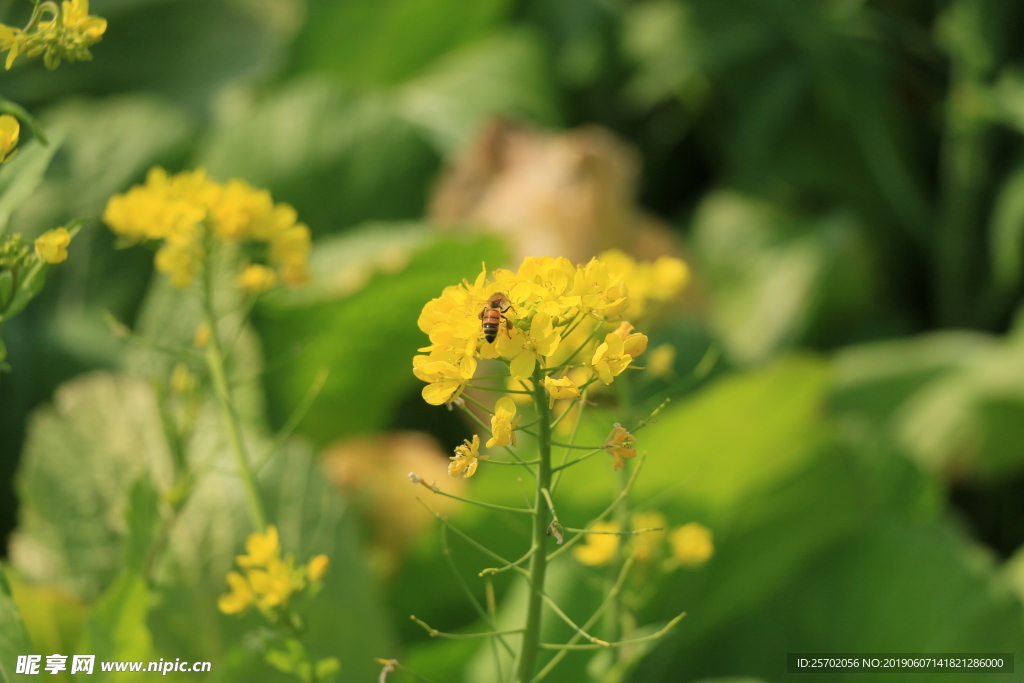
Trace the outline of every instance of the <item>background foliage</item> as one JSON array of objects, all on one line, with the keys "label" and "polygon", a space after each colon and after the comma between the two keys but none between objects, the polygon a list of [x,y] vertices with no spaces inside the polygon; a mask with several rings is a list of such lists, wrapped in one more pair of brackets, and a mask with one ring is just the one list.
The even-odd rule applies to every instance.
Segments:
[{"label": "background foliage", "polygon": [[[247,654],[242,625],[216,614],[214,601],[245,531],[237,487],[210,427],[198,429],[190,452],[211,471],[171,538],[155,604],[140,598],[138,544],[169,466],[151,381],[162,372],[109,333],[105,312],[142,333],[187,342],[198,319],[151,274],[151,256],[142,249],[119,250],[97,219],[107,198],[140,180],[152,164],[176,170],[203,164],[215,178],[242,177],[294,205],[317,237],[311,289],[267,299],[256,311],[234,371],[255,444],[286,422],[322,368],[328,380],[290,445],[261,478],[286,542],[300,557],[327,551],[336,561],[312,619],[320,628],[316,655],[340,657],[343,681],[373,680],[372,656],[395,656],[438,681],[487,680],[474,643],[431,641],[407,619],[412,612],[442,630],[474,629],[476,616],[448,575],[432,526],[420,529],[384,563],[371,500],[334,492],[315,463],[317,451],[343,438],[395,429],[428,431],[448,450],[467,434],[457,417],[421,403],[408,363],[422,336],[414,326],[421,305],[444,286],[508,258],[514,249],[496,237],[439,230],[425,219],[438,175],[495,115],[554,131],[599,123],[637,149],[643,170],[636,187],[641,207],[666,223],[697,274],[687,306],[667,312],[651,341],[678,347],[674,376],[640,388],[644,406],[676,399],[640,443],[651,455],[635,501],[664,511],[673,524],[700,520],[716,533],[716,556],[707,566],[653,580],[642,623],[689,611],[682,625],[639,662],[626,680],[675,682],[734,677],[781,680],[784,654],[795,651],[1015,652],[1024,657],[1024,320],[1019,309],[1024,278],[1024,3],[977,0],[560,0],[344,0],[92,0],[92,11],[110,22],[93,60],[46,73],[40,64],[20,64],[0,78],[4,95],[38,115],[54,143],[46,155],[23,148],[18,163],[38,165],[39,186],[16,189],[0,171],[0,214],[28,238],[79,215],[91,218],[39,299],[3,329],[13,371],[0,384],[0,538],[9,537],[10,582],[0,575],[0,682],[13,653],[88,651],[124,658],[212,659],[214,680],[270,679]],[[584,477],[565,480],[561,517],[581,521],[601,508],[613,486],[606,462],[593,461]],[[486,512],[465,510],[455,519],[502,554],[518,555],[528,531]],[[555,591],[574,617],[594,603],[599,574],[569,562],[555,568]],[[472,482],[476,494],[516,505],[521,495],[513,479],[483,470]],[[454,559],[470,583],[488,559],[456,543]],[[588,656],[570,657],[558,681],[587,681]],[[523,596],[506,580],[496,582],[503,609],[512,612]],[[691,374],[709,347],[722,353],[709,377]],[[600,417],[583,428],[603,439]],[[986,676],[947,674],[950,683]]]}]

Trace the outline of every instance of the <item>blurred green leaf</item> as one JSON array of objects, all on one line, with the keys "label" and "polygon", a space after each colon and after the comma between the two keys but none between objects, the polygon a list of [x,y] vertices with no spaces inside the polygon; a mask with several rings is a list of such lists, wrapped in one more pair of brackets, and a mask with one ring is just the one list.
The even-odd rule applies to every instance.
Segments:
[{"label": "blurred green leaf", "polygon": [[86,627],[87,605],[69,592],[51,584],[27,583],[12,574],[9,578],[15,603],[21,613],[30,640],[39,652],[59,653],[68,652],[77,652]]},{"label": "blurred green leaf", "polygon": [[0,567],[0,680],[4,683],[11,683],[18,680],[26,680],[25,676],[15,674],[17,659],[19,655],[33,654],[35,651],[30,643],[21,618],[11,596],[11,592],[2,567]]},{"label": "blurred green leaf", "polygon": [[[493,267],[504,261],[503,247],[491,237],[435,236],[421,229],[394,243],[386,226],[375,226],[360,234],[317,244],[313,258],[325,295],[301,293],[270,298],[257,311],[254,323],[264,344],[269,370],[266,375],[267,398],[273,424],[282,425],[305,397],[322,367],[331,372],[315,404],[300,424],[299,431],[321,445],[344,435],[370,432],[387,426],[402,398],[423,386],[411,373],[412,358],[426,341],[416,322],[424,303],[464,277],[475,277],[483,260]],[[366,253],[369,235],[379,236],[377,257],[364,256],[359,263],[321,259],[318,253],[343,253],[351,243]],[[334,281],[336,294],[329,296]]]},{"label": "blurred green leaf", "polygon": [[410,123],[403,120],[391,98],[381,95],[359,95],[321,80],[306,80],[289,84],[276,93],[254,103],[242,113],[216,126],[199,154],[199,163],[220,181],[236,176],[273,192],[275,200],[291,203],[314,233],[329,233],[363,221],[418,218],[425,203],[426,184],[438,166],[438,157]]},{"label": "blurred green leaf", "polygon": [[330,0],[313,0],[309,5],[309,16],[303,33],[296,42],[296,68],[300,70],[328,72],[347,82],[371,85],[391,85],[406,79],[437,58],[454,49],[467,44],[494,30],[509,12],[511,3],[507,0],[480,0],[468,4],[459,0],[382,0],[371,3],[341,3]]},{"label": "blurred green leaf", "polygon": [[40,408],[32,417],[16,484],[21,503],[19,525],[12,542],[12,563],[27,580],[55,582],[88,600],[96,597],[108,587],[121,568],[121,544],[125,529],[124,512],[130,488],[145,473],[165,488],[170,482],[171,464],[151,388],[140,380],[97,373],[79,378],[61,387],[54,396],[53,405]]},{"label": "blurred green leaf", "polygon": [[989,229],[990,241],[990,250],[995,278],[1002,286],[1012,286],[1019,283],[1024,265],[1024,196],[1024,168],[1019,168],[1007,178],[1000,189],[993,208]]},{"label": "blurred green leaf", "polygon": [[[1018,649],[1024,632],[1022,605],[993,571],[991,560],[941,523],[873,518],[857,533],[822,551],[785,585],[773,591],[766,602],[709,633],[692,633],[683,628],[642,664],[634,680],[662,681],[741,674],[759,676],[773,681],[779,670],[778,652],[1011,652]],[[999,681],[1000,674],[950,673],[942,678],[958,682]],[[877,673],[836,673],[829,680],[857,683],[880,680]],[[906,680],[905,674],[885,678],[892,681]],[[775,533],[778,538],[790,531],[782,528]]]},{"label": "blurred green leaf", "polygon": [[425,73],[401,86],[398,105],[406,118],[422,128],[438,149],[450,156],[469,142],[488,118],[500,115],[518,118],[546,127],[554,127],[560,118],[554,102],[555,98],[546,70],[543,47],[537,38],[527,32],[508,32],[466,47],[446,55],[430,66]]},{"label": "blurred green leaf", "polygon": [[23,145],[14,158],[0,167],[0,235],[4,232],[14,210],[24,203],[40,184],[46,171],[63,140],[63,131],[57,131],[51,135],[50,143],[46,145],[37,140],[33,140]]},{"label": "blurred green leaf", "polygon": [[828,325],[848,333],[852,322],[863,321],[872,304],[871,295],[874,288],[870,264],[860,249],[857,225],[843,215],[815,222],[804,220],[764,202],[731,192],[710,193],[698,209],[694,222],[692,244],[697,261],[703,268],[709,287],[711,324],[724,343],[731,359],[744,363],[759,362],[796,343],[813,331],[816,336],[828,336]]},{"label": "blurred green leaf", "polygon": [[[144,577],[126,569],[98,599],[90,614],[88,622],[88,639],[86,651],[97,656],[99,661],[124,660],[144,661],[154,659],[152,637],[147,624],[150,608],[150,592]],[[96,667],[96,672],[103,678],[109,679],[114,677],[106,675]],[[135,674],[136,679],[143,677]]]},{"label": "blurred green leaf", "polygon": [[124,566],[127,571],[141,574],[147,569],[146,564],[152,551],[161,519],[159,507],[160,499],[159,492],[154,488],[148,473],[144,473],[132,486],[129,493],[127,509],[125,519],[127,530],[124,546]]}]

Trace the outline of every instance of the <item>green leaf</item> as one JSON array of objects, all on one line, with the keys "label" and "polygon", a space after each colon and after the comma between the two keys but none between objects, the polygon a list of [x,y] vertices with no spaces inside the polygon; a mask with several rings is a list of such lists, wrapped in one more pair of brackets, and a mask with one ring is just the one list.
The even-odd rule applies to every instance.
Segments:
[{"label": "green leaf", "polygon": [[462,148],[490,117],[501,115],[521,119],[546,127],[556,126],[560,117],[554,105],[554,95],[547,74],[542,45],[537,38],[525,32],[509,32],[463,48],[440,59],[423,74],[403,85],[399,93],[399,106],[405,117],[422,128],[438,149],[449,155]]},{"label": "green leaf", "polygon": [[[415,323],[424,304],[448,286],[479,273],[481,261],[496,265],[503,261],[503,249],[492,237],[432,236],[425,230],[400,226],[374,226],[359,234],[316,245],[313,260],[320,286],[308,294],[270,298],[257,311],[254,322],[262,340],[271,370],[266,375],[267,397],[273,424],[282,425],[300,404],[322,367],[331,372],[315,404],[302,421],[298,430],[320,445],[347,434],[371,431],[386,426],[402,398],[419,390],[422,385],[411,373],[412,356],[427,342]],[[334,255],[350,253],[348,260],[336,260]]]},{"label": "green leaf", "polygon": [[15,674],[17,659],[19,655],[35,654],[35,651],[30,642],[20,615],[15,605],[2,567],[0,567],[0,683],[11,683],[18,680],[29,680],[27,676],[22,676]]},{"label": "green leaf", "polygon": [[127,531],[124,543],[124,566],[127,571],[142,574],[146,568],[146,564],[151,554],[161,520],[159,507],[160,497],[159,492],[154,488],[149,473],[144,473],[136,480],[129,493],[127,511],[125,517]]},{"label": "green leaf", "polygon": [[153,659],[153,642],[147,623],[150,607],[150,591],[144,578],[126,569],[97,601],[90,615],[88,623],[88,638],[86,651],[97,656],[100,661],[121,660],[145,661]]},{"label": "green leaf", "polygon": [[241,178],[271,191],[276,201],[290,202],[315,233],[326,233],[367,220],[413,219],[421,215],[425,202],[425,188],[438,166],[438,157],[414,127],[402,118],[391,98],[383,95],[359,95],[321,80],[306,79],[285,86],[214,129],[198,160],[215,179]]},{"label": "green leaf", "polygon": [[1024,193],[1024,168],[1018,168],[1007,178],[1000,189],[993,208],[989,228],[991,257],[996,281],[1003,286],[1012,286],[1019,282],[1024,268]]},{"label": "green leaf", "polygon": [[468,4],[459,0],[383,0],[371,3],[340,3],[329,0],[314,0],[310,5],[304,32],[296,42],[296,68],[300,70],[332,73],[347,82],[371,85],[389,85],[403,81],[437,58],[454,49],[467,44],[491,32],[508,13],[511,3],[507,0],[481,0]]},{"label": "green leaf", "polygon": [[33,140],[21,146],[16,157],[0,166],[0,235],[4,232],[13,212],[23,204],[40,184],[53,157],[62,144],[64,135],[63,131],[55,131],[51,137],[49,144],[45,145],[38,140]]},{"label": "green leaf", "polygon": [[151,387],[145,381],[99,373],[76,378],[58,389],[51,405],[40,408],[32,415],[16,485],[21,505],[18,527],[12,541],[12,563],[28,581],[52,581],[89,600],[104,592],[121,570],[123,538],[126,532],[124,513],[132,486],[144,475],[162,488],[169,487],[172,467]]}]

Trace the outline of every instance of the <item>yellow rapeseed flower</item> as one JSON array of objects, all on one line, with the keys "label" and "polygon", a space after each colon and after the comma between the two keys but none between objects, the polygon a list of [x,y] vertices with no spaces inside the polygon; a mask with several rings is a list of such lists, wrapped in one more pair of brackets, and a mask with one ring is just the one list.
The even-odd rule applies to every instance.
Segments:
[{"label": "yellow rapeseed flower", "polygon": [[653,377],[662,378],[670,376],[672,373],[676,355],[675,347],[669,343],[665,343],[660,345],[651,351],[646,360],[646,372]]},{"label": "yellow rapeseed flower", "polygon": [[231,591],[219,597],[218,602],[218,609],[225,614],[234,614],[242,612],[255,602],[255,595],[247,579],[234,570],[227,574],[226,579]]},{"label": "yellow rapeseed flower", "polygon": [[256,603],[262,608],[266,609],[286,605],[292,594],[303,587],[302,583],[297,579],[292,562],[276,558],[271,558],[264,569],[251,569],[246,573],[249,583],[255,595]]},{"label": "yellow rapeseed flower", "polygon": [[660,511],[653,510],[634,513],[631,518],[631,527],[633,531],[648,529],[658,529],[653,531],[646,531],[635,535],[635,547],[638,559],[644,560],[654,555],[659,548],[660,542],[665,538],[668,521]]},{"label": "yellow rapeseed flower", "polygon": [[543,383],[550,399],[550,405],[553,405],[556,400],[565,399],[574,399],[579,397],[580,392],[573,380],[568,377],[556,378],[550,377],[546,377]]},{"label": "yellow rapeseed flower", "polygon": [[611,432],[605,442],[605,450],[612,456],[614,464],[613,469],[621,469],[624,465],[624,459],[630,459],[635,457],[637,453],[634,447],[636,438],[618,423],[615,423]]},{"label": "yellow rapeseed flower", "polygon": [[255,567],[263,567],[267,565],[273,560],[278,558],[280,554],[279,536],[276,526],[270,525],[263,533],[257,532],[252,534],[247,538],[245,546],[248,554],[236,557],[236,561],[242,568]]},{"label": "yellow rapeseed flower", "polygon": [[149,240],[162,241],[156,260],[157,269],[170,275],[176,287],[187,287],[192,283],[208,256],[206,247],[212,242],[262,244],[267,248],[269,266],[247,267],[238,277],[240,285],[251,291],[264,291],[280,280],[289,285],[300,284],[309,280],[308,260],[311,249],[311,239],[308,227],[298,222],[295,210],[287,204],[274,204],[268,191],[255,188],[240,180],[232,180],[225,184],[211,181],[202,169],[170,175],[158,167],[150,170],[144,183],[110,199],[103,214],[103,221],[127,243]]},{"label": "yellow rapeseed flower", "polygon": [[[13,157],[16,152],[14,149],[19,139],[20,131],[20,124],[16,118],[8,114],[0,115],[0,164]],[[0,42],[2,42],[2,37],[0,37]],[[0,23],[0,27],[4,26]]]},{"label": "yellow rapeseed flower", "polygon": [[448,468],[449,476],[456,477],[461,474],[464,478],[469,478],[476,472],[479,459],[485,459],[489,456],[479,454],[480,440],[479,435],[474,435],[472,441],[466,439],[463,445],[458,446],[455,450],[456,455],[450,458],[451,462]]},{"label": "yellow rapeseed flower", "polygon": [[513,400],[508,397],[501,397],[496,403],[495,412],[491,419],[491,427],[492,437],[485,443],[488,448],[512,445],[516,445],[515,429],[521,418],[516,415],[517,409]]},{"label": "yellow rapeseed flower", "polygon": [[673,530],[670,535],[669,539],[674,559],[682,565],[687,566],[697,566],[703,564],[712,556],[714,551],[713,536],[711,531],[701,524],[694,522],[682,526]]},{"label": "yellow rapeseed flower", "polygon": [[68,255],[67,249],[71,241],[71,235],[67,229],[63,228],[59,228],[48,231],[35,240],[34,245],[36,254],[44,261],[51,264],[61,263],[67,259]]},{"label": "yellow rapeseed flower", "polygon": [[319,581],[325,576],[330,564],[328,556],[322,554],[316,556],[309,561],[307,568],[307,573],[309,580],[315,582]]},{"label": "yellow rapeseed flower", "polygon": [[511,358],[510,369],[512,377],[519,379],[527,379],[532,375],[539,358],[550,356],[556,351],[560,342],[560,335],[554,331],[551,316],[546,313],[538,312],[534,317],[528,332],[515,329],[512,336],[499,336],[497,343],[499,355]]},{"label": "yellow rapeseed flower", "polygon": [[268,291],[276,285],[277,281],[277,277],[272,269],[259,264],[251,264],[243,269],[239,275],[238,280],[242,289],[251,294],[256,294]]},{"label": "yellow rapeseed flower", "polygon": [[600,344],[594,352],[591,362],[594,371],[604,384],[611,384],[615,377],[622,373],[630,364],[633,357],[625,352],[624,339],[613,332],[606,335],[604,342]]},{"label": "yellow rapeseed flower", "polygon": [[598,522],[591,527],[590,531],[600,533],[587,533],[583,543],[578,544],[572,548],[573,555],[580,563],[589,566],[599,566],[607,564],[613,560],[620,545],[620,538],[618,534],[621,530],[618,524],[611,522]]}]

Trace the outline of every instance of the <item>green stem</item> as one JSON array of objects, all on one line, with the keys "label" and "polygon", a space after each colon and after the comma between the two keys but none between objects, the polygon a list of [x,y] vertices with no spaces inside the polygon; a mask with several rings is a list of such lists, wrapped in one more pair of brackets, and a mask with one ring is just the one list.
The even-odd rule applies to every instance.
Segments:
[{"label": "green stem", "polygon": [[534,373],[534,398],[539,419],[538,446],[539,460],[532,541],[532,546],[539,550],[531,556],[529,572],[529,593],[525,628],[515,670],[515,682],[527,683],[532,679],[539,649],[545,577],[547,565],[547,529],[549,521],[549,511],[544,497],[545,491],[549,489],[552,475],[551,460],[551,443],[550,410],[543,384],[545,369],[538,365]]},{"label": "green stem", "polygon": [[255,478],[247,456],[241,432],[240,420],[226,379],[225,362],[218,330],[213,297],[213,280],[212,267],[208,260],[203,279],[203,299],[206,321],[209,331],[209,339],[207,344],[206,359],[216,397],[220,407],[224,424],[246,496],[250,517],[255,529],[261,532],[267,528],[266,517],[259,495]]},{"label": "green stem", "polygon": [[[621,498],[621,504],[616,507],[614,518],[621,532],[630,529],[629,480],[626,467],[615,471],[616,494]],[[617,593],[612,601],[609,622],[608,640],[612,642],[624,640],[624,635],[628,627],[626,623],[628,612],[622,600],[621,594]],[[635,422],[635,404],[631,379],[628,373],[622,373],[616,383],[625,424],[632,426]],[[611,568],[612,576],[617,576],[621,571],[626,559],[624,544],[620,542]],[[612,656],[615,660],[619,660],[626,654],[621,649],[615,651]]]}]

